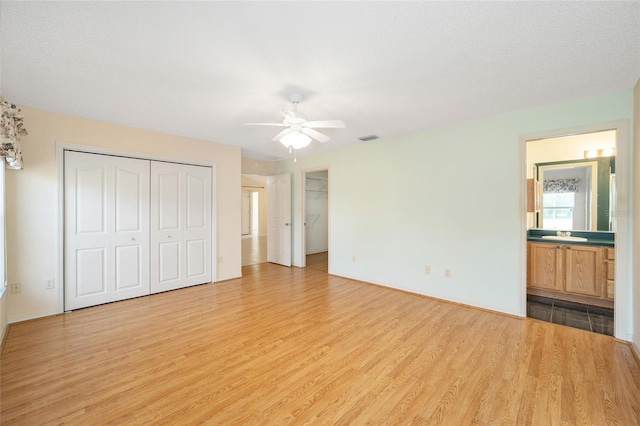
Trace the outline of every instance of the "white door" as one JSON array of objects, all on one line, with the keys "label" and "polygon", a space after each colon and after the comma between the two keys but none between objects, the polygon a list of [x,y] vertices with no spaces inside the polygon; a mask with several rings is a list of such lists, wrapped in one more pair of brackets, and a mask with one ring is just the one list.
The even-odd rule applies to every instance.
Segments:
[{"label": "white door", "polygon": [[211,168],[153,161],[151,167],[151,294],[204,283],[211,282]]},{"label": "white door", "polygon": [[248,191],[242,191],[241,206],[241,235],[247,235],[251,233],[251,193]]},{"label": "white door", "polygon": [[268,200],[267,204],[267,215],[268,227],[267,231],[268,261],[286,266],[291,266],[291,179],[290,174],[281,174],[279,175],[269,176],[267,180],[267,196]]},{"label": "white door", "polygon": [[149,160],[143,160],[67,151],[64,158],[65,164],[64,192],[65,208],[65,311],[149,294]]}]

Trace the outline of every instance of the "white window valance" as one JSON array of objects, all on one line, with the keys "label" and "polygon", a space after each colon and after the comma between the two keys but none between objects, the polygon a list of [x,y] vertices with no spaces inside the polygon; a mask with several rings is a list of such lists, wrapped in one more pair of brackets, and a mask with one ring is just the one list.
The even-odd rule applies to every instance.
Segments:
[{"label": "white window valance", "polygon": [[23,117],[19,108],[15,105],[5,100],[0,96],[1,117],[0,118],[0,156],[6,160],[7,168],[14,169],[23,169],[22,154],[20,144],[20,137],[28,133],[24,128]]},{"label": "white window valance", "polygon": [[544,180],[543,187],[544,193],[574,193],[579,192],[580,179],[552,179],[550,180]]}]

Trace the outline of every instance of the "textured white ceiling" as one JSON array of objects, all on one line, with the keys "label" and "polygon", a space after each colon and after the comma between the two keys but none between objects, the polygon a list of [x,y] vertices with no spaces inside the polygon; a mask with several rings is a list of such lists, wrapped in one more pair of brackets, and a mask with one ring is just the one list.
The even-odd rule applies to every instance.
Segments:
[{"label": "textured white ceiling", "polygon": [[348,127],[324,132],[333,139],[325,144],[313,143],[304,154],[359,142],[358,137],[374,134],[387,138],[475,118],[571,99],[628,89],[640,78],[640,2],[135,2],[4,2],[0,3],[1,55],[1,93],[8,99],[22,105],[243,147],[243,156],[270,159],[289,157],[280,143],[269,141],[280,129],[243,126],[244,122],[281,121],[280,110],[291,107],[286,95],[295,90],[307,95],[299,109],[313,120],[342,119]]}]

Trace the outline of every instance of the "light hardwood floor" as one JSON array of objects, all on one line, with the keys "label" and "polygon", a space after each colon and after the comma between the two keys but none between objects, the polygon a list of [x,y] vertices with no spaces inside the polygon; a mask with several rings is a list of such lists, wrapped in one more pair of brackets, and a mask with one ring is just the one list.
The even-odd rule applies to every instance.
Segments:
[{"label": "light hardwood floor", "polygon": [[325,424],[508,424],[552,425],[557,424],[635,425],[640,423],[640,371],[628,345],[610,337],[530,319],[520,319],[461,306],[333,276],[314,269],[288,268],[268,263],[243,268],[244,278],[213,284],[209,284],[81,310],[66,314],[11,325],[1,358],[1,423],[17,425],[66,424]]},{"label": "light hardwood floor", "polygon": [[259,235],[243,235],[241,239],[242,249],[242,266],[254,265],[255,264],[267,262],[267,236],[265,235],[257,236]]}]

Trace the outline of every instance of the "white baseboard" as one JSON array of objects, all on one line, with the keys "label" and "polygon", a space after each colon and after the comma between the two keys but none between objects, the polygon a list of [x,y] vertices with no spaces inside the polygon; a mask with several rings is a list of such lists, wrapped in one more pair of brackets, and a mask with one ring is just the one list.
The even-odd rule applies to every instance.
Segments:
[{"label": "white baseboard", "polygon": [[29,320],[49,316],[56,315],[59,313],[55,310],[48,311],[44,311],[23,315],[8,317],[8,323],[11,324],[15,323]]},{"label": "white baseboard", "polygon": [[448,299],[430,294],[418,292],[414,290],[386,283],[378,282],[370,280],[329,271],[329,275],[334,275],[340,277],[380,286],[393,289],[426,297],[441,301],[453,303],[464,306],[511,316],[525,319],[526,315],[520,315],[509,312],[500,311],[493,308],[476,305],[473,305],[465,301],[461,301],[452,299]]},{"label": "white baseboard", "polygon": [[222,276],[217,278],[213,283],[222,282],[220,281],[225,281],[238,278],[242,278],[242,274],[238,274],[240,275],[236,275]]}]

